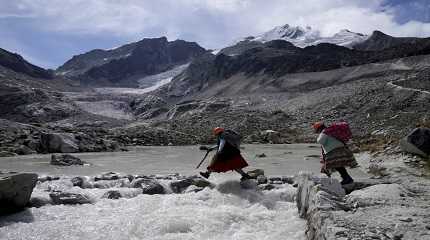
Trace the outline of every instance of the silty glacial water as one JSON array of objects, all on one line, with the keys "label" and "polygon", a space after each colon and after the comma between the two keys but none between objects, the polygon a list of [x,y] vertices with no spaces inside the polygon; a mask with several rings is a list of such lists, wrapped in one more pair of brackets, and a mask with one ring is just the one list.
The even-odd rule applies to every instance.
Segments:
[{"label": "silty glacial water", "polygon": [[[229,176],[237,179],[215,178],[210,179],[217,185],[214,189],[208,188],[198,192],[191,192],[179,194],[169,193],[161,195],[141,195],[137,189],[114,187],[106,189],[82,189],[71,185],[70,178],[65,177],[55,181],[39,183],[35,190],[34,195],[40,198],[48,198],[46,188],[85,194],[91,198],[92,204],[74,205],[47,205],[37,208],[30,208],[23,212],[5,217],[0,218],[0,239],[54,240],[61,239],[101,239],[105,240],[132,239],[250,239],[304,239],[305,220],[299,218],[293,198],[295,193],[295,188],[288,184],[280,185],[277,189],[269,190],[245,189],[241,187],[236,176]],[[116,200],[100,198],[105,192],[112,189],[119,190],[124,197]],[[163,185],[169,185],[164,180]]]},{"label": "silty glacial water", "polygon": [[[55,190],[84,194],[91,200],[92,204],[74,205],[47,205],[37,208],[30,208],[20,213],[0,218],[0,239],[36,239],[40,240],[77,239],[193,239],[305,239],[305,221],[298,217],[296,206],[293,199],[296,189],[287,184],[283,184],[272,190],[245,189],[240,186],[239,181],[240,176],[235,173],[213,174],[209,180],[217,186],[213,189],[207,188],[199,192],[190,191],[185,193],[175,194],[169,191],[169,180],[159,180],[168,192],[162,195],[143,195],[140,189],[131,188],[125,179],[114,181],[99,181],[97,188],[82,189],[73,185],[70,180],[75,176],[94,176],[103,172],[113,171],[125,174],[166,174],[178,172],[182,175],[191,175],[199,173],[195,168],[203,155],[196,145],[183,147],[145,147],[133,148],[130,152],[108,153],[87,153],[75,154],[92,165],[81,167],[61,167],[49,165],[50,155],[34,155],[0,159],[0,168],[7,171],[36,172],[42,175],[61,176],[59,180],[39,183],[34,190],[33,197],[50,202],[49,193]],[[313,156],[319,155],[319,149],[314,145],[244,145],[243,153],[252,168],[263,168],[268,176],[292,175],[302,170],[310,170],[315,172],[319,170],[319,159]],[[115,200],[101,198],[109,189],[121,192],[122,198]],[[255,155],[265,153],[266,157],[260,159]],[[200,170],[204,170],[205,162]]]}]

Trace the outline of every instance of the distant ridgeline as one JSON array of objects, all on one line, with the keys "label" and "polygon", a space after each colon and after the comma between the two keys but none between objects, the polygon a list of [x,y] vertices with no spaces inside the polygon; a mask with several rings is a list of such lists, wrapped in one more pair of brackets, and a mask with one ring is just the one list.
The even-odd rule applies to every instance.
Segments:
[{"label": "distant ridgeline", "polygon": [[19,73],[22,73],[35,78],[45,78],[50,79],[54,76],[53,75],[52,71],[46,70],[37,66],[34,65],[28,62],[21,56],[15,53],[12,53],[0,48],[0,66],[7,68]]},{"label": "distant ridgeline", "polygon": [[189,62],[193,59],[205,53],[205,49],[201,47],[196,43],[179,40],[169,42],[164,36],[160,38],[144,39],[138,42],[127,44],[117,48],[109,50],[96,49],[86,53],[75,56],[57,69],[56,74],[64,76],[79,79],[82,85],[97,86],[129,86],[136,87],[139,79],[143,77],[160,73]]}]

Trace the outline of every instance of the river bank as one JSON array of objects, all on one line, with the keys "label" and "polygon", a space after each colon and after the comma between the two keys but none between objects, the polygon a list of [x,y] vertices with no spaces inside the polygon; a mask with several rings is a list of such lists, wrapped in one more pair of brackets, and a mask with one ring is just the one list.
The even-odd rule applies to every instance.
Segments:
[{"label": "river bank", "polygon": [[358,156],[360,167],[373,175],[371,179],[355,179],[358,183],[352,186],[346,187],[347,192],[355,188],[357,189],[351,193],[346,195],[344,190],[337,181],[305,174],[300,177],[297,201],[301,216],[307,219],[307,239],[337,239],[341,240],[352,239],[406,239],[410,240],[415,239],[430,239],[430,175],[427,167],[428,162],[423,159],[391,151],[386,153],[373,154],[363,153]]}]

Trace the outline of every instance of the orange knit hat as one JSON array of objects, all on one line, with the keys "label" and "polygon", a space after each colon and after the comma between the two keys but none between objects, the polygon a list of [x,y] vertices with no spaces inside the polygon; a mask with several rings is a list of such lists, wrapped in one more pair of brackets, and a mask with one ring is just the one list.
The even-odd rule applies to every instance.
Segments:
[{"label": "orange knit hat", "polygon": [[216,136],[223,132],[224,132],[224,128],[218,127],[217,127],[213,129],[213,134]]},{"label": "orange knit hat", "polygon": [[324,122],[320,121],[319,122],[315,122],[312,126],[315,131],[319,130],[320,128],[324,127]]}]

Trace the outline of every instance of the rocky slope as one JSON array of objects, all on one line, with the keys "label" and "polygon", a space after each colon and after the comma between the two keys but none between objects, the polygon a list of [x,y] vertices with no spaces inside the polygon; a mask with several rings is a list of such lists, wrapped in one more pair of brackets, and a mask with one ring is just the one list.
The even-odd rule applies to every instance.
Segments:
[{"label": "rocky slope", "polygon": [[[430,53],[430,39],[422,39],[418,42],[406,43],[379,51],[358,51],[326,43],[304,48],[299,48],[288,42],[281,40],[272,41],[265,43],[259,47],[247,50],[242,54],[235,56],[228,56],[221,54],[216,56],[210,55],[206,55],[193,62],[187,70],[181,75],[175,78],[167,89],[167,94],[175,96],[188,95],[197,92],[201,92],[206,90],[213,86],[217,86],[221,82],[242,74],[244,77],[241,81],[244,85],[248,85],[246,78],[251,79],[254,77],[270,79],[276,79],[287,74],[305,72],[319,72],[339,68],[383,61],[396,58],[410,56],[426,54]],[[286,90],[284,89],[278,89],[278,93]],[[244,91],[248,93],[251,91]]]},{"label": "rocky slope", "polygon": [[[76,141],[73,146],[80,151],[115,149],[109,141],[115,141],[125,145],[141,145],[194,144],[211,142],[210,128],[220,126],[236,129],[243,135],[245,142],[278,143],[315,141],[309,127],[312,122],[323,119],[328,122],[343,119],[350,122],[357,142],[369,145],[376,143],[391,144],[418,124],[429,120],[428,70],[430,65],[430,39],[404,39],[381,50],[365,51],[324,43],[303,48],[282,40],[262,42],[238,55],[229,56],[222,53],[215,55],[204,51],[189,64],[146,78],[159,83],[161,87],[149,92],[143,89],[121,88],[107,88],[83,89],[76,86],[76,81],[57,78],[47,81],[1,67],[1,118],[41,126],[41,132],[74,134]],[[90,69],[85,71],[84,75],[95,69],[102,69],[144,54],[157,53],[154,49],[164,45],[165,54],[159,56],[171,58],[174,44],[190,46],[193,50],[195,45],[181,41],[169,42],[164,38],[147,40],[108,51],[114,59],[103,65],[99,65],[100,56],[89,53],[70,61],[65,66],[74,74],[82,76],[80,62]],[[5,151],[12,152],[25,143],[12,136]],[[102,145],[85,149],[85,142],[93,139]],[[114,60],[118,56],[130,50],[132,55]],[[178,53],[179,61],[168,61],[180,63],[187,54]],[[118,74],[133,70],[119,66]],[[32,148],[38,152],[44,152],[43,148]],[[76,137],[85,139],[82,145]],[[89,137],[78,137],[88,132]],[[39,133],[34,138],[40,142]],[[120,78],[126,82],[131,79]],[[372,42],[374,35],[367,41]]]},{"label": "rocky slope", "polygon": [[145,39],[138,42],[129,44],[110,50],[102,50],[98,49],[79,55],[75,56],[57,69],[57,74],[78,79],[83,85],[98,86],[138,86],[139,80],[146,76],[153,75],[169,70],[175,67],[189,62],[194,58],[199,56],[207,51],[195,43],[178,40],[170,42],[164,37],[159,38]]},{"label": "rocky slope", "polygon": [[[391,143],[428,118],[428,95],[425,90],[428,82],[426,71],[429,67],[429,42],[427,38],[408,42],[378,51],[360,51],[329,44],[322,44],[302,49],[282,40],[267,42],[236,56],[206,54],[192,62],[184,72],[173,79],[171,83],[140,99],[135,107],[138,118],[149,126],[155,126],[175,135],[174,130],[190,135],[192,140],[208,141],[210,128],[217,125],[239,129],[245,136],[246,141],[264,142],[263,137],[254,137],[267,130],[285,133],[281,138],[283,142],[314,141],[309,127],[312,122],[323,119],[329,122],[341,119],[345,119],[350,122],[357,139],[374,139],[385,138],[384,143]],[[135,135],[141,135],[138,131],[134,131]]]}]

